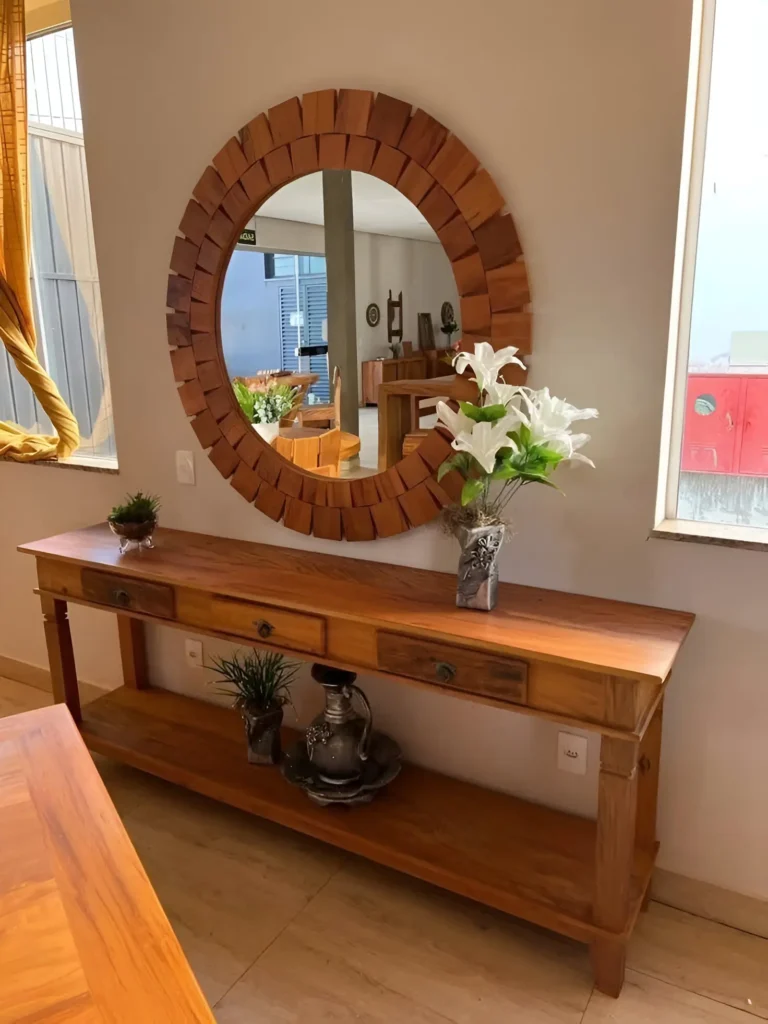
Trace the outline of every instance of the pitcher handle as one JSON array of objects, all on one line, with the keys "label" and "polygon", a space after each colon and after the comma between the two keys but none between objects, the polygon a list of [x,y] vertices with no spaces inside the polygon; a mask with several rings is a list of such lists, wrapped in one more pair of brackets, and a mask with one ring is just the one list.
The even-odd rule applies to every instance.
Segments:
[{"label": "pitcher handle", "polygon": [[368,700],[364,692],[355,683],[349,683],[345,688],[350,695],[354,692],[359,697],[364,709],[365,725],[358,746],[357,752],[361,761],[367,761],[369,754],[368,749],[372,724],[372,711]]}]

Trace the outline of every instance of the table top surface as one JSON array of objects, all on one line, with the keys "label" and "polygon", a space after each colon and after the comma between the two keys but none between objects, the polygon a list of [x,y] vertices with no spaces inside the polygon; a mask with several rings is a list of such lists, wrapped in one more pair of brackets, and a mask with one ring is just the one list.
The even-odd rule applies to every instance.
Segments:
[{"label": "table top surface", "polygon": [[19,550],[40,557],[105,569],[125,575],[368,624],[398,632],[626,677],[664,682],[695,617],[689,613],[501,582],[497,606],[490,614],[455,607],[456,576],[452,574],[160,528],[155,533],[156,548],[119,553],[117,542],[105,523],[20,546]]},{"label": "table top surface", "polygon": [[213,1017],[73,721],[63,704],[0,720],[0,890],[0,1018],[4,1021],[67,1022],[74,1024],[213,1024]]}]

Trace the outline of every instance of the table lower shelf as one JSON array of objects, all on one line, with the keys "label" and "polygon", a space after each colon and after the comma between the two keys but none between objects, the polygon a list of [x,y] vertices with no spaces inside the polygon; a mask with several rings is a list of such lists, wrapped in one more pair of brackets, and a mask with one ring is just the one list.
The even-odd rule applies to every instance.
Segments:
[{"label": "table lower shelf", "polygon": [[[121,687],[84,707],[81,733],[90,749],[185,787],[583,942],[608,934],[593,924],[595,822],[537,805],[407,764],[397,780],[370,805],[354,808],[320,808],[283,779],[279,769],[253,766],[247,762],[243,724],[234,711],[164,690]],[[638,850],[635,861],[631,910],[622,935],[631,931],[650,880],[655,854]]]}]

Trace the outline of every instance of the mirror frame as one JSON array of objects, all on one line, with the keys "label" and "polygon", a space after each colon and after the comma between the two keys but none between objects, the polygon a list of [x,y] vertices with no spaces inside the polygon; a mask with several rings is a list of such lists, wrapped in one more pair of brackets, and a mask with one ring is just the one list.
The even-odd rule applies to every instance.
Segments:
[{"label": "mirror frame", "polygon": [[[530,295],[526,267],[514,222],[490,174],[460,140],[425,111],[383,93],[353,89],[326,89],[291,98],[256,116],[222,147],[195,185],[173,245],[167,293],[167,331],[174,376],[185,413],[213,465],[240,495],[264,514],[298,532],[326,539],[357,541],[393,536],[433,520],[444,506],[458,498],[463,480],[455,471],[436,483],[436,470],[450,452],[450,439],[438,428],[431,430],[418,449],[385,471],[359,479],[325,478],[297,468],[280,457],[249,425],[237,403],[223,359],[219,307],[228,261],[243,227],[270,195],[294,179],[326,168],[368,172],[394,186],[416,206],[435,231],[451,263],[460,299],[461,337],[465,347],[486,339],[496,348],[514,344],[523,354],[531,351]],[[526,374],[519,369],[509,382],[522,383]]]}]

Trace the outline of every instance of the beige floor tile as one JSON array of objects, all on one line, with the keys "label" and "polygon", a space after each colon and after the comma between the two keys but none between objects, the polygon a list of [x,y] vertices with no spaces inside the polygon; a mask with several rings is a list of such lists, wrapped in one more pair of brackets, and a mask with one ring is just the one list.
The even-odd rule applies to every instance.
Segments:
[{"label": "beige floor tile", "polygon": [[647,914],[642,914],[628,951],[628,965],[636,970],[768,1019],[768,941],[657,903],[651,903]]},{"label": "beige floor tile", "polygon": [[342,856],[331,848],[171,785],[158,790],[125,817],[124,823],[204,991],[211,1003],[220,998],[339,868]]},{"label": "beige floor tile", "polygon": [[329,936],[329,951],[321,953],[304,945],[295,935],[281,937],[213,1009],[219,1024],[352,1024],[448,1024],[448,1019],[382,986],[333,953],[332,936]]},{"label": "beige floor tile", "polygon": [[687,991],[629,969],[621,996],[617,1000],[597,992],[593,994],[583,1020],[583,1024],[754,1024],[756,1018],[732,1007]]},{"label": "beige floor tile", "polygon": [[2,677],[0,677],[0,718],[47,706],[52,702],[51,695],[37,688]]},{"label": "beige floor tile", "polygon": [[[586,949],[385,869],[354,860],[337,874],[269,951],[223,1005],[244,1005],[244,992],[258,987],[254,980],[276,958],[290,960],[291,950],[310,949],[320,964],[326,963],[322,982],[329,994],[345,987],[350,976],[370,987],[365,1010],[382,988],[457,1024],[493,1024],[518,1020],[531,1024],[579,1024],[592,988]],[[293,1013],[303,998],[312,999],[318,980],[314,978],[305,992],[301,972],[295,974],[296,1002],[290,1005]]]}]

